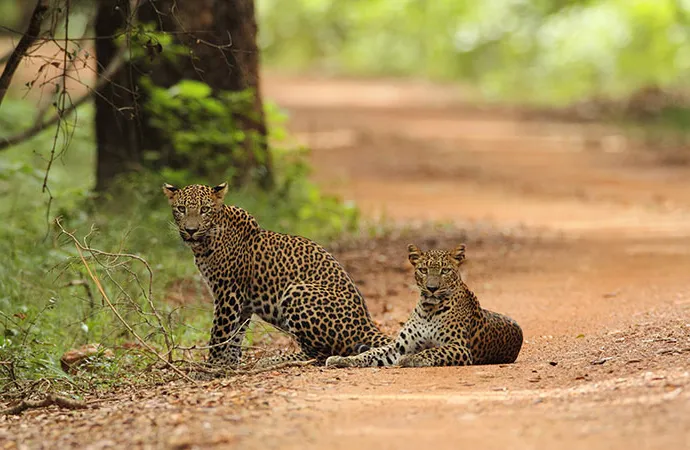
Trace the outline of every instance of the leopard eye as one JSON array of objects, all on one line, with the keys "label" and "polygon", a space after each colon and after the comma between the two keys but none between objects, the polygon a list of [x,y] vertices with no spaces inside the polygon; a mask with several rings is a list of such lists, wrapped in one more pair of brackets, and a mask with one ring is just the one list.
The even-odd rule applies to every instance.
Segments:
[{"label": "leopard eye", "polygon": [[200,213],[203,214],[205,214],[209,212],[210,211],[210,207],[208,206],[202,206],[200,209]]},{"label": "leopard eye", "polygon": [[181,213],[185,213],[186,211],[186,207],[184,206],[178,206],[177,209],[177,211]]},{"label": "leopard eye", "polygon": [[425,267],[421,267],[420,269],[419,267],[419,272],[422,274],[426,274],[428,273],[428,269]]},{"label": "leopard eye", "polygon": [[447,275],[451,273],[451,269],[449,268],[443,268],[441,272],[443,275]]}]

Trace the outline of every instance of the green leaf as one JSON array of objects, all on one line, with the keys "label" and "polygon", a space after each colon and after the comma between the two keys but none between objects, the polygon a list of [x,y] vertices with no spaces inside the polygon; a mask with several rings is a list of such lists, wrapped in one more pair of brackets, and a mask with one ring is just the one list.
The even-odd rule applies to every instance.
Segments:
[{"label": "green leaf", "polygon": [[168,89],[169,94],[174,97],[192,98],[201,99],[206,98],[211,95],[212,89],[205,83],[193,80],[183,80]]}]

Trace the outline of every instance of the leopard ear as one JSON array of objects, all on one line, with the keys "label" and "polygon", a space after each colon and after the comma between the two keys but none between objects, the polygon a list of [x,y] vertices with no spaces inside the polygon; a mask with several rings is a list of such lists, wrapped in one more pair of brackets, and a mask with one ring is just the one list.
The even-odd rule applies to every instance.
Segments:
[{"label": "leopard ear", "polygon": [[173,201],[175,196],[179,190],[180,189],[168,183],[164,183],[162,187],[163,193],[165,194],[171,204]]},{"label": "leopard ear", "polygon": [[228,186],[227,182],[225,182],[211,188],[214,194],[214,195],[219,202],[222,202],[224,198],[228,191]]},{"label": "leopard ear", "polygon": [[466,247],[465,244],[460,244],[454,248],[450,253],[450,255],[456,262],[459,265],[463,263],[465,259],[465,251]]},{"label": "leopard ear", "polygon": [[411,264],[415,267],[422,255],[422,251],[416,246],[413,244],[409,244],[408,247],[408,258]]}]

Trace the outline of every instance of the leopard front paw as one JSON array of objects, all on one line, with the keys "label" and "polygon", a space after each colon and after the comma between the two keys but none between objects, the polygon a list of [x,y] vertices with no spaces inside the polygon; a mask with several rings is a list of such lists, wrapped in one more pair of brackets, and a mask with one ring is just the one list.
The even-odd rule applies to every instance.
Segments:
[{"label": "leopard front paw", "polygon": [[336,356],[332,356],[326,359],[325,366],[327,367],[340,368],[353,367],[354,365],[352,358],[346,357]]},{"label": "leopard front paw", "polygon": [[240,367],[240,361],[234,358],[214,357],[210,357],[204,364],[207,368],[214,369],[235,369]]},{"label": "leopard front paw", "polygon": [[429,362],[422,358],[417,355],[406,355],[399,358],[398,364],[402,367],[426,367],[430,366]]}]

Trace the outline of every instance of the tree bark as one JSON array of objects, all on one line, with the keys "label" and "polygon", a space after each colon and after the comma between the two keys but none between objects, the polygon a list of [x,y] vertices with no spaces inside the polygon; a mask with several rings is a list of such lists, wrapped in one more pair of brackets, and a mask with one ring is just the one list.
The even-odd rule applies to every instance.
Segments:
[{"label": "tree bark", "polygon": [[[97,190],[102,191],[108,188],[116,176],[143,167],[158,169],[165,166],[177,169],[187,169],[189,156],[177,154],[171,141],[167,136],[150,126],[148,114],[144,106],[148,100],[145,91],[140,88],[140,78],[146,74],[156,86],[168,88],[183,79],[201,80],[211,87],[215,96],[224,91],[242,91],[251,88],[254,93],[252,109],[236,116],[236,122],[242,131],[260,137],[257,141],[246,139],[242,144],[242,158],[231,160],[238,176],[230,182],[237,186],[251,182],[250,174],[257,172],[257,180],[264,189],[273,186],[272,163],[266,141],[266,128],[261,94],[254,0],[198,0],[181,2],[173,0],[142,0],[138,9],[137,20],[141,23],[155,23],[158,31],[171,33],[176,43],[186,46],[190,53],[174,62],[152,54],[152,60],[128,62],[99,93],[96,102],[96,126],[98,146]],[[128,9],[127,0],[100,0],[96,26],[97,37],[113,36],[125,26]],[[117,51],[115,42],[111,39],[98,39],[96,48],[99,67],[106,67]],[[144,151],[156,152],[158,157],[153,164],[144,159]]]},{"label": "tree bark", "polygon": [[[140,103],[137,93],[136,73],[132,64],[126,63],[98,88],[95,98],[95,122],[97,145],[96,190],[105,191],[116,176],[135,169],[142,160],[144,147]],[[130,0],[100,0],[95,25],[95,32],[98,37],[114,36],[126,25],[130,12]],[[118,47],[114,39],[98,39],[95,44],[98,66],[98,77],[103,76],[103,72],[111,63],[118,53]]]}]

